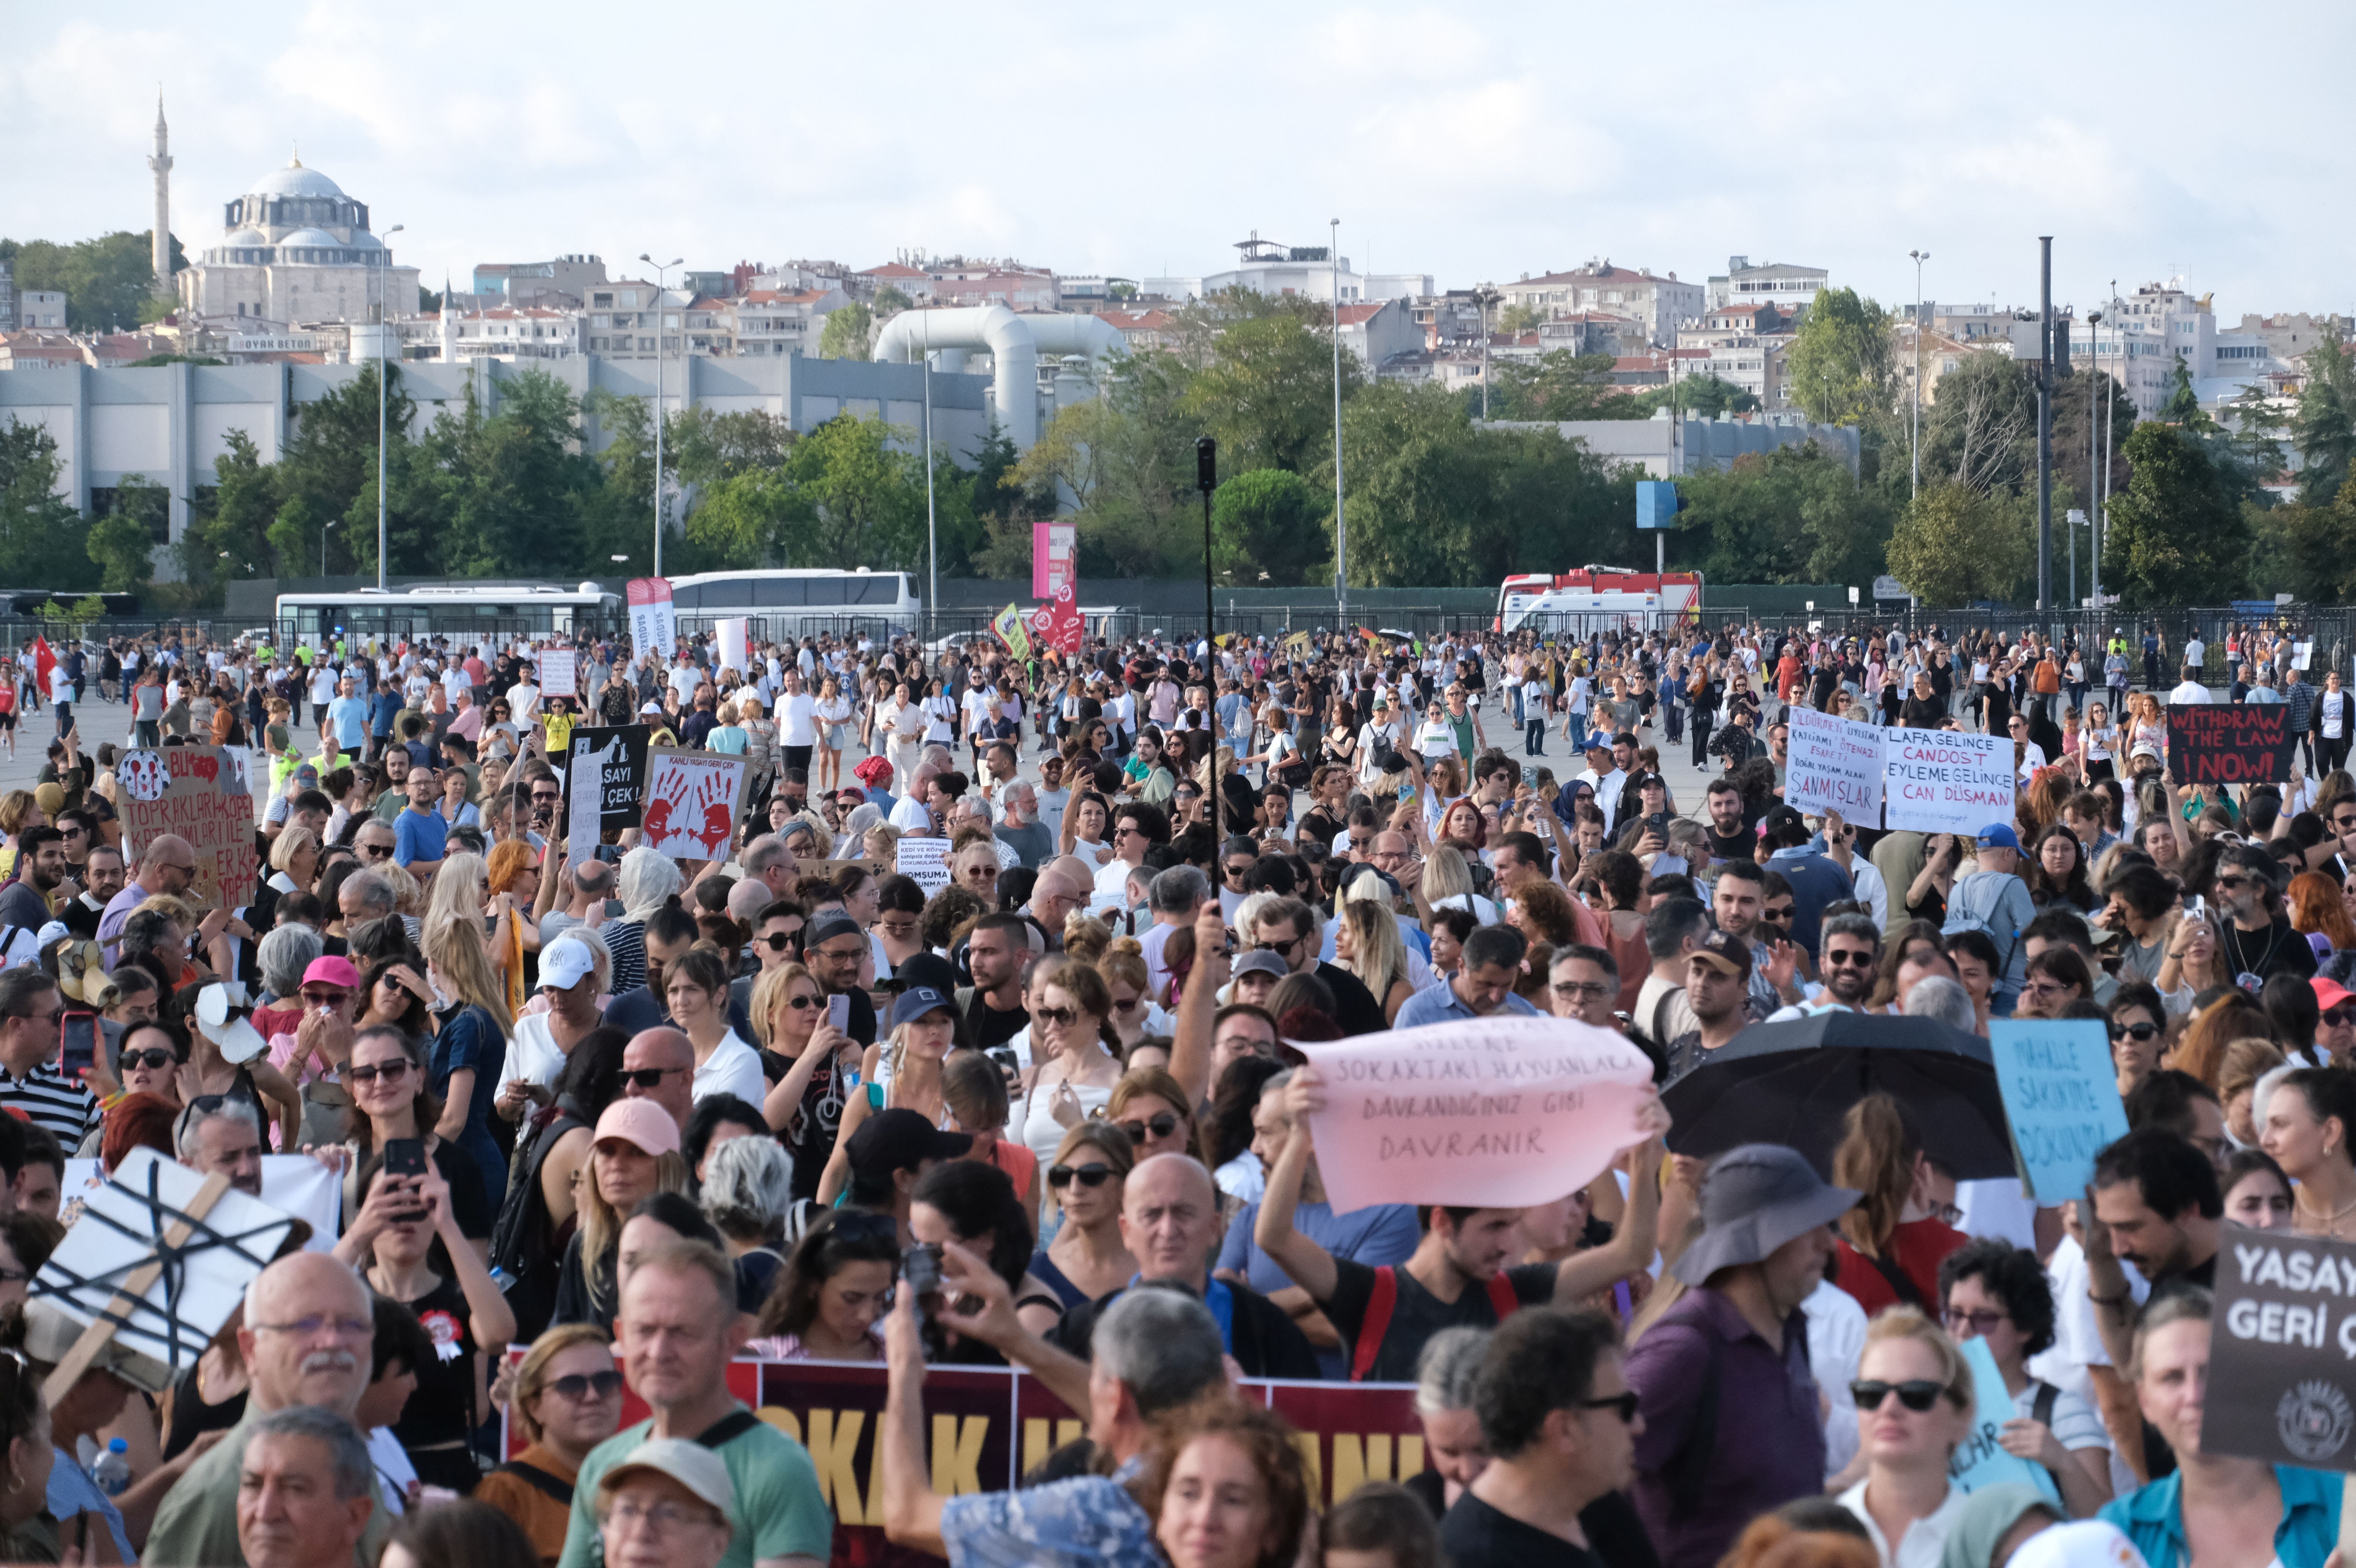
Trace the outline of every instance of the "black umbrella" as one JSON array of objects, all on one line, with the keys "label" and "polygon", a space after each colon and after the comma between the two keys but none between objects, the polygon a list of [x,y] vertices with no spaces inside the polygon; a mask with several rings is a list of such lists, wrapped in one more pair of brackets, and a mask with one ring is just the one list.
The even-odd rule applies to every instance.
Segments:
[{"label": "black umbrella", "polygon": [[1791,1020],[1752,1025],[1664,1090],[1664,1100],[1675,1121],[1667,1144],[1673,1153],[1707,1157],[1749,1142],[1780,1143],[1794,1147],[1827,1176],[1847,1109],[1871,1092],[1887,1093],[1907,1111],[1930,1156],[1963,1179],[2014,1177],[2017,1168],[1988,1041],[1931,1019],[1835,1010]]}]

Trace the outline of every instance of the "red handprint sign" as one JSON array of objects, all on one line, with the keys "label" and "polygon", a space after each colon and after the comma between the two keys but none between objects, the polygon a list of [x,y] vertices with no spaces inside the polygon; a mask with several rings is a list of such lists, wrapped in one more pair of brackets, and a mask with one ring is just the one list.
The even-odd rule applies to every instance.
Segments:
[{"label": "red handprint sign", "polygon": [[732,847],[746,779],[745,758],[650,747],[647,801],[642,828],[645,844],[675,859],[704,860],[724,858]]}]

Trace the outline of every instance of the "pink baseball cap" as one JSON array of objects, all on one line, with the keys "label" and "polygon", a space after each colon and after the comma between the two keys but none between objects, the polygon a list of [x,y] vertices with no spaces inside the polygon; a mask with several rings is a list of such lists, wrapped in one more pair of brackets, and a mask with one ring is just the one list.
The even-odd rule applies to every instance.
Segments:
[{"label": "pink baseball cap", "polygon": [[611,1103],[598,1119],[593,1143],[616,1138],[628,1142],[652,1157],[681,1151],[680,1130],[669,1113],[652,1101],[640,1098],[619,1098]]},{"label": "pink baseball cap", "polygon": [[332,955],[324,955],[310,963],[301,977],[304,985],[316,983],[357,990],[362,979],[356,968],[346,956]]}]

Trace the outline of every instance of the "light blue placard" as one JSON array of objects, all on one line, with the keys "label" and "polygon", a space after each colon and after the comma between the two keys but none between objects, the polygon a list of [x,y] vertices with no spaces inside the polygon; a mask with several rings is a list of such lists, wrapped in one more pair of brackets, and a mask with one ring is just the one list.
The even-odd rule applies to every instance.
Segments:
[{"label": "light blue placard", "polygon": [[2013,1401],[1986,1340],[1976,1335],[1960,1344],[1976,1380],[1976,1403],[1971,1430],[1950,1461],[1952,1482],[1966,1493],[2007,1481],[2033,1485],[2058,1508],[2062,1501],[2054,1477],[2044,1466],[2008,1453],[1997,1441],[2001,1428],[2017,1414]]},{"label": "light blue placard", "polygon": [[2092,1179],[2095,1153],[2129,1131],[2104,1023],[2096,1020],[1992,1019],[1989,1038],[2002,1097],[2024,1181],[2031,1197],[2047,1207],[2080,1197]]}]

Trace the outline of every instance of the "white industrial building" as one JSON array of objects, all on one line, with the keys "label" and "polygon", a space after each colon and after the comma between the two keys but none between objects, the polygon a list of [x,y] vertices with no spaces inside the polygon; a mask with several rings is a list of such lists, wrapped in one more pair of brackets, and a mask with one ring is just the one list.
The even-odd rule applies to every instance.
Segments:
[{"label": "white industrial building", "polygon": [[1295,295],[1331,304],[1337,296],[1343,303],[1391,299],[1414,300],[1436,293],[1431,274],[1358,272],[1346,256],[1340,257],[1337,270],[1333,251],[1325,246],[1296,247],[1261,240],[1255,230],[1248,240],[1234,242],[1240,254],[1237,267],[1209,274],[1143,278],[1139,284],[1140,293],[1146,297],[1177,300],[1200,298],[1238,286],[1267,296]]}]

